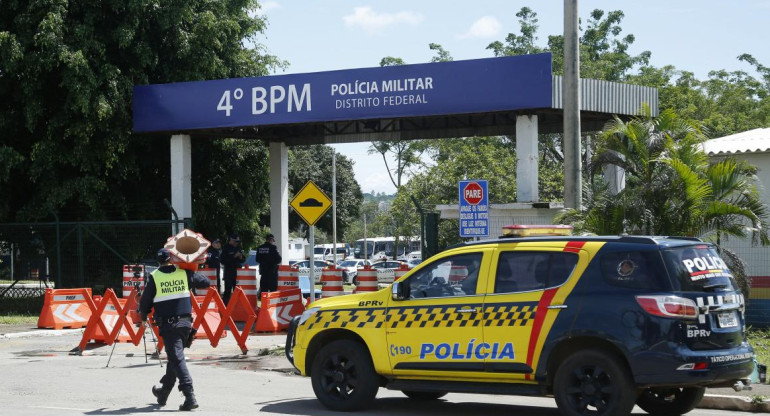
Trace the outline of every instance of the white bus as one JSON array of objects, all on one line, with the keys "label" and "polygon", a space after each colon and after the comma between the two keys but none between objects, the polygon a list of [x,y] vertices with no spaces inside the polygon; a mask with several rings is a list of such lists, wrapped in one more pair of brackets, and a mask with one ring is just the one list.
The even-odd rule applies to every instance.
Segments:
[{"label": "white bus", "polygon": [[[395,237],[375,237],[356,240],[353,247],[353,257],[360,259],[367,258],[373,262],[381,260],[393,259],[411,252],[420,250],[420,241],[417,235],[412,237],[399,237],[399,253],[395,256]],[[363,245],[366,239],[366,247]]]}]

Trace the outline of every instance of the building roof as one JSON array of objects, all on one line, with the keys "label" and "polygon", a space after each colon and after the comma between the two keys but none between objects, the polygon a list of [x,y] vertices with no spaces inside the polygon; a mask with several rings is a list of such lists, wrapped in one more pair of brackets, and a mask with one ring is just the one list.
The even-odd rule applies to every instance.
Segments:
[{"label": "building roof", "polygon": [[725,155],[745,153],[761,153],[770,152],[770,128],[759,128],[719,138],[709,140],[704,143],[704,149],[709,156]]}]

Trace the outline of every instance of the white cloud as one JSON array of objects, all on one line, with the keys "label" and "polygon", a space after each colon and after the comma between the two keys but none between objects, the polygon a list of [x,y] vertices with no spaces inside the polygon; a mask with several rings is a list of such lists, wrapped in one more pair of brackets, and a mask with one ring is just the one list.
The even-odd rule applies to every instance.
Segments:
[{"label": "white cloud", "polygon": [[492,16],[484,16],[473,23],[467,32],[456,36],[460,39],[481,38],[492,38],[497,36],[500,34],[502,26],[499,20]]},{"label": "white cloud", "polygon": [[409,11],[404,11],[396,13],[382,13],[374,11],[371,7],[355,7],[353,13],[342,17],[347,26],[359,28],[370,34],[376,34],[391,26],[404,23],[412,25],[418,25],[423,19],[421,14]]}]

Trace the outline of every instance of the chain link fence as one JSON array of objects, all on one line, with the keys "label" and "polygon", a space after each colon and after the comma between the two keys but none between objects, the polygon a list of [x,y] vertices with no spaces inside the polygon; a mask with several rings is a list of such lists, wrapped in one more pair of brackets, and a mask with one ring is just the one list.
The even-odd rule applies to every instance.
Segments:
[{"label": "chain link fence", "polygon": [[47,287],[64,288],[92,288],[94,294],[102,294],[110,287],[118,293],[122,290],[122,269],[124,264],[155,264],[155,253],[176,230],[186,227],[184,221],[160,220],[156,221],[28,223],[0,224],[0,297],[12,298],[41,296]]}]

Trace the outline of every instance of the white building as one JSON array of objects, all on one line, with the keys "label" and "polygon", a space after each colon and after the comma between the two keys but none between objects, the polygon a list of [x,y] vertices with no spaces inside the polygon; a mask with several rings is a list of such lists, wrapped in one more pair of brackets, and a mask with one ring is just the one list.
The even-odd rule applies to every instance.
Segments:
[{"label": "white building", "polygon": [[[748,162],[758,168],[757,181],[757,186],[761,199],[765,206],[770,206],[770,150],[770,128],[760,128],[706,141],[703,148],[712,159],[730,157]],[[723,243],[724,246],[734,251],[747,263],[752,282],[749,303],[747,310],[747,319],[750,323],[770,325],[770,248],[760,246],[752,247],[750,241],[733,239]]]}]

